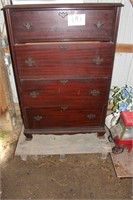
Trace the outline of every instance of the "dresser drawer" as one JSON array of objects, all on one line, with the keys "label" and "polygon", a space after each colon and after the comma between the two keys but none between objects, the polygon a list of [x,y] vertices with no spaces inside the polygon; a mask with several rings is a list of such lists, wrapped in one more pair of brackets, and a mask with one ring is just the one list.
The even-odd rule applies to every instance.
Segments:
[{"label": "dresser drawer", "polygon": [[116,9],[112,7],[108,9],[97,8],[93,9],[86,8],[86,10],[78,9],[52,9],[47,11],[47,9],[43,10],[25,10],[19,11],[15,10],[11,12],[11,20],[13,32],[14,42],[19,43],[41,41],[46,41],[77,40],[91,40],[114,41],[114,31],[115,25]]},{"label": "dresser drawer", "polygon": [[87,107],[81,105],[80,107],[68,107],[64,106],[58,107],[51,107],[33,108],[28,108],[25,110],[26,114],[27,122],[27,128],[35,129],[48,128],[74,127],[81,127],[98,126],[103,125],[103,108],[101,105],[97,107],[97,105],[95,108]]},{"label": "dresser drawer", "polygon": [[100,77],[111,75],[114,53],[113,55],[114,47],[112,43],[97,43],[99,42],[93,43],[84,42],[72,43],[50,43],[31,45],[21,45],[15,46],[16,59],[19,77],[24,79],[29,78],[76,78],[83,77],[81,78],[93,76]]},{"label": "dresser drawer", "polygon": [[108,96],[108,89],[110,81],[106,78],[102,78],[104,79],[71,79],[49,80],[21,80],[21,89],[22,95],[21,93],[23,105],[26,107],[47,106],[59,106],[63,104],[67,106],[76,105],[80,106],[81,105],[91,105],[89,104],[96,105],[100,103],[98,102],[105,102],[105,101]]}]

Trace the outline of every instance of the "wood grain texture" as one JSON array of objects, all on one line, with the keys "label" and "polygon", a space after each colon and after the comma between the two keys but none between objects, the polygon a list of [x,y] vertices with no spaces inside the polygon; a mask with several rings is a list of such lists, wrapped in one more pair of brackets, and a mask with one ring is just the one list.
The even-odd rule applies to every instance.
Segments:
[{"label": "wood grain texture", "polygon": [[133,53],[133,44],[117,44],[116,47],[116,53]]},{"label": "wood grain texture", "polygon": [[25,80],[21,81],[22,95],[21,93],[22,103],[25,107],[30,107],[30,106],[34,107],[43,106],[64,106],[78,105],[76,106],[85,105],[98,105],[101,101],[106,103],[108,87],[110,82],[111,81],[107,78],[92,78],[88,79],[74,79],[42,80]]},{"label": "wood grain texture", "polygon": [[[98,77],[103,77],[110,76],[112,71],[113,60],[114,52],[114,45],[111,43],[84,43],[80,42],[74,43],[69,43],[48,43],[33,45],[18,45],[15,47],[17,67],[18,69],[19,77],[23,79],[32,78],[77,78],[81,77],[81,78],[93,76]],[[62,49],[63,45],[65,49]],[[31,61],[31,66],[30,63],[30,59]]]},{"label": "wood grain texture", "polygon": [[[93,10],[89,9],[83,10],[78,9],[75,14],[81,14],[85,15],[85,26],[69,26],[68,23],[68,15],[73,15],[75,12],[75,10],[67,10],[63,9],[61,10],[51,10],[51,14],[49,11],[33,11],[29,12],[27,11],[23,11],[17,12],[17,10],[11,13],[12,26],[13,30],[14,37],[15,43],[19,43],[41,41],[59,41],[63,40],[67,41],[72,40],[70,41],[79,40],[87,40],[85,39],[92,40],[113,41],[113,34],[112,29],[114,26],[114,21],[116,13],[116,9],[112,9],[100,10]],[[63,12],[65,17],[60,16]]]},{"label": "wood grain texture", "polygon": [[64,108],[63,106],[57,107],[48,107],[36,108],[32,109],[32,108],[26,110],[28,121],[28,127],[32,129],[45,128],[49,128],[49,127],[53,128],[70,127],[83,127],[88,126],[86,127],[93,126],[98,126],[102,125],[102,117],[103,107],[102,105],[95,107],[97,106],[92,107],[91,105],[89,106],[69,106],[69,107],[64,105]]}]

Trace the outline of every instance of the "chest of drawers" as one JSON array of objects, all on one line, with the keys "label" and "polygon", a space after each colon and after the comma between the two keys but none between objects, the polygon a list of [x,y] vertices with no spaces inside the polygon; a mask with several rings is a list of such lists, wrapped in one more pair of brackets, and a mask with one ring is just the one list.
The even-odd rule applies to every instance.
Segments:
[{"label": "chest of drawers", "polygon": [[13,65],[14,72],[23,121],[25,129],[24,133],[27,138],[32,138],[32,134],[65,134],[88,133],[93,133],[97,132],[100,137],[105,133],[104,126],[113,66],[116,41],[121,4],[59,4],[51,5],[25,5],[17,6],[13,5],[7,6],[3,9],[7,28]]}]

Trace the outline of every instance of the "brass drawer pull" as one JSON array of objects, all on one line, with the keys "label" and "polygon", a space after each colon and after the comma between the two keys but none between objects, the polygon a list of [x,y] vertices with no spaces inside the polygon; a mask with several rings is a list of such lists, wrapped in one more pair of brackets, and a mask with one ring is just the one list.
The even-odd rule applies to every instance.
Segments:
[{"label": "brass drawer pull", "polygon": [[99,30],[104,24],[102,21],[98,21],[95,23],[93,24],[96,25],[96,26]]},{"label": "brass drawer pull", "polygon": [[70,81],[63,79],[65,80],[60,80],[60,83],[64,85],[68,83]]},{"label": "brass drawer pull", "polygon": [[34,65],[35,63],[35,61],[31,58],[27,58],[29,59],[25,60],[25,64],[30,67]]},{"label": "brass drawer pull", "polygon": [[69,14],[66,12],[59,12],[59,17],[60,15],[63,19],[64,18]]},{"label": "brass drawer pull", "polygon": [[63,111],[68,110],[69,107],[67,106],[62,106],[61,109]]},{"label": "brass drawer pull", "polygon": [[93,62],[97,65],[101,65],[103,63],[104,59],[99,56],[97,56],[97,57],[93,59]]},{"label": "brass drawer pull", "polygon": [[30,30],[32,27],[32,23],[27,22],[23,24],[24,28],[28,30]]},{"label": "brass drawer pull", "polygon": [[87,117],[88,119],[92,120],[96,118],[96,115],[94,114],[88,114]]},{"label": "brass drawer pull", "polygon": [[90,93],[92,96],[99,96],[100,95],[100,91],[95,89],[93,90],[91,90]]},{"label": "brass drawer pull", "polygon": [[68,49],[68,46],[62,44],[60,46],[59,44],[59,48],[62,50],[64,50]]},{"label": "brass drawer pull", "polygon": [[34,120],[38,121],[42,120],[43,117],[39,115],[35,115],[37,116],[34,116]]},{"label": "brass drawer pull", "polygon": [[32,91],[31,90],[30,95],[32,98],[36,98],[39,94],[39,92],[37,91]]}]

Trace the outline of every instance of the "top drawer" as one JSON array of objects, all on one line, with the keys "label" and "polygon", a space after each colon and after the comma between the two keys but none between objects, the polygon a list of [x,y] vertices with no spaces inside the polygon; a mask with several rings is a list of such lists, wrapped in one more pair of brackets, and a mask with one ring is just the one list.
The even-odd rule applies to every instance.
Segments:
[{"label": "top drawer", "polygon": [[46,10],[44,9],[40,11],[38,10],[11,10],[11,21],[12,25],[14,42],[17,43],[33,42],[44,41],[57,41],[84,40],[109,41],[113,41],[114,39],[115,20],[116,16],[116,9],[113,8],[109,9],[97,9],[92,10],[87,8],[87,10],[77,9],[60,9]]}]

